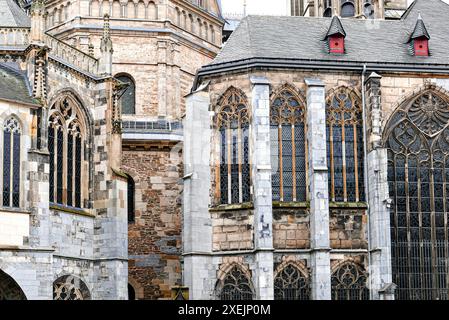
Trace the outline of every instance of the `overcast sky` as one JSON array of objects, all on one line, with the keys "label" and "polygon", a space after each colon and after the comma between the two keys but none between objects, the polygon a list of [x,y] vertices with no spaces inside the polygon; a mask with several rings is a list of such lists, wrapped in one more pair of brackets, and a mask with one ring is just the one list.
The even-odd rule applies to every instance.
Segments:
[{"label": "overcast sky", "polygon": [[[287,15],[288,1],[290,0],[246,0],[247,4],[247,14],[282,15]],[[223,14],[243,14],[243,7],[244,0],[222,0]],[[448,3],[449,3],[449,0],[442,0]]]}]

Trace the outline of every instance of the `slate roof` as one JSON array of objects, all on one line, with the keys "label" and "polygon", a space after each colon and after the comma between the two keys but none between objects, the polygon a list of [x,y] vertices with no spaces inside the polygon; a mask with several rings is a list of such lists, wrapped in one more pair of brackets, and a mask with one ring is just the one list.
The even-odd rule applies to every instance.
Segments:
[{"label": "slate roof", "polygon": [[346,37],[346,33],[339,18],[336,16],[335,15],[332,19],[329,29],[325,37],[326,38],[333,35],[339,34],[344,36],[345,37]]},{"label": "slate roof", "polygon": [[30,19],[24,11],[16,4],[14,0],[0,0],[0,27],[30,27],[31,25]]},{"label": "slate roof", "polygon": [[[317,61],[338,65],[339,62],[388,64],[441,65],[449,66],[449,5],[439,0],[416,0],[405,13],[401,20],[381,20],[341,18],[342,26],[346,32],[346,54],[342,55],[328,54],[324,39],[332,20],[328,18],[305,17],[247,16],[239,25],[222,50],[212,62],[201,70],[216,70],[223,64],[230,65],[256,59],[262,60]],[[431,37],[429,44],[431,56],[427,57],[416,57],[410,54],[408,42],[417,22],[420,13],[426,24],[426,29]]]},{"label": "slate roof", "polygon": [[0,99],[22,103],[29,104],[37,105],[39,102],[31,97],[30,87],[27,79],[25,73],[15,68],[13,65],[5,63],[0,63]]},{"label": "slate roof", "polygon": [[418,19],[415,26],[414,30],[411,36],[410,35],[410,39],[416,39],[421,37],[425,37],[430,40],[430,36],[422,19],[421,15],[419,15]]}]

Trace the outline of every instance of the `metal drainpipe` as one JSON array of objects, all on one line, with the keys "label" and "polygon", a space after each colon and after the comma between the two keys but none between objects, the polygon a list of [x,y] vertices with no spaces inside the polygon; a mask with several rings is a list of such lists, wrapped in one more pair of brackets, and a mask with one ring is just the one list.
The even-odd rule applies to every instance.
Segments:
[{"label": "metal drainpipe", "polygon": [[365,196],[367,204],[367,214],[368,218],[367,223],[368,235],[367,233],[368,240],[367,238],[368,248],[368,267],[369,273],[368,277],[369,281],[369,295],[371,301],[372,299],[372,292],[371,287],[372,289],[371,264],[371,238],[370,223],[371,217],[370,219],[369,189],[368,178],[367,155],[367,144],[366,121],[367,121],[366,116],[366,108],[365,85],[365,78],[367,66],[368,65],[364,64],[362,74],[362,106],[363,126],[364,148],[364,176]]}]

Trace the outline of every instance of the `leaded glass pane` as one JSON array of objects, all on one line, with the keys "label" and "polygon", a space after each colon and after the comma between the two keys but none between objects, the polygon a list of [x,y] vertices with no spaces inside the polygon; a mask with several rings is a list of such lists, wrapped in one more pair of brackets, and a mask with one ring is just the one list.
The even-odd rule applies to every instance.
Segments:
[{"label": "leaded glass pane", "polygon": [[227,273],[223,281],[221,291],[220,289],[219,296],[220,300],[227,300],[231,301],[236,300],[253,300],[253,294],[252,287],[248,278],[238,267],[234,267],[232,270]]},{"label": "leaded glass pane", "polygon": [[54,187],[55,189],[54,182],[54,177],[55,167],[54,169],[55,153],[54,148],[55,130],[53,127],[49,127],[48,130],[48,146],[50,157],[49,156],[50,161],[49,180],[49,188],[50,196],[49,194],[50,202],[54,202]]},{"label": "leaded glass pane", "polygon": [[249,202],[250,200],[250,174],[249,151],[249,130],[248,126],[244,126],[242,129],[243,133],[243,152],[242,175],[242,201],[245,202]]},{"label": "leaded glass pane", "polygon": [[81,154],[82,148],[81,139],[80,137],[76,137],[76,146],[75,167],[75,206],[79,208],[81,207],[81,163],[82,157],[81,159],[82,152]]},{"label": "leaded glass pane", "polygon": [[279,141],[279,136],[278,131],[279,133],[278,125],[272,125],[270,130],[271,134],[271,152],[272,174],[272,196],[274,201],[280,201],[280,174],[279,151],[280,146]]},{"label": "leaded glass pane", "polygon": [[11,133],[9,129],[4,131],[3,157],[3,206],[10,207],[10,196],[11,162]]},{"label": "leaded glass pane", "polygon": [[67,205],[72,207],[73,203],[73,164],[74,160],[73,153],[73,142],[74,136],[70,133],[68,134],[67,145]]},{"label": "leaded glass pane", "polygon": [[220,131],[221,143],[220,148],[221,146],[220,165],[220,199],[222,204],[227,204],[228,202],[228,170],[227,151],[227,147],[226,132],[225,128],[221,128]]},{"label": "leaded glass pane", "polygon": [[282,174],[283,178],[283,201],[293,201],[293,179],[292,156],[293,158],[292,149],[292,127],[289,125],[282,125],[282,158],[283,170]]},{"label": "leaded glass pane", "polygon": [[231,152],[231,157],[232,161],[231,166],[231,197],[232,203],[239,203],[239,189],[240,191],[239,180],[240,175],[239,171],[239,167],[238,146],[239,148],[237,137],[237,129],[233,129],[231,139],[232,139]]},{"label": "leaded glass pane", "polygon": [[63,155],[64,134],[62,128],[57,129],[57,161],[56,165],[57,187],[57,200],[56,200],[58,204],[63,204],[63,165],[64,153]]},{"label": "leaded glass pane", "polygon": [[20,139],[20,133],[18,132],[14,132],[13,135],[13,167],[12,198],[12,206],[15,207],[19,207],[20,205]]},{"label": "leaded glass pane", "polygon": [[274,280],[274,300],[310,300],[310,285],[309,278],[304,275],[299,269],[294,266],[290,264],[281,270],[276,276]]},{"label": "leaded glass pane", "polygon": [[117,79],[129,85],[125,92],[121,98],[122,113],[125,114],[134,114],[136,113],[135,108],[135,84],[133,80],[129,77],[127,76],[118,76]]},{"label": "leaded glass pane", "polygon": [[333,148],[334,170],[334,185],[335,201],[344,201],[344,197],[343,168],[342,143],[342,128],[339,126],[333,126]]}]

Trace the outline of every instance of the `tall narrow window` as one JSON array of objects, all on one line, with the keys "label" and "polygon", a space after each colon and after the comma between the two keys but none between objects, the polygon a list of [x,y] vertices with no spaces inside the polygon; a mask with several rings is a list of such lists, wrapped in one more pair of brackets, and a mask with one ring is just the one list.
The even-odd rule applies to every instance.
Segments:
[{"label": "tall narrow window", "polygon": [[220,300],[253,300],[253,287],[249,278],[238,266],[234,266],[226,275],[224,279],[218,283],[218,295]]},{"label": "tall narrow window", "polygon": [[352,202],[365,201],[364,179],[363,148],[364,139],[363,134],[362,112],[360,99],[353,91],[346,88],[338,88],[327,100],[327,149],[329,173],[329,188],[331,201],[340,202]]},{"label": "tall narrow window", "polygon": [[273,97],[271,104],[271,150],[273,169],[272,178],[273,196],[273,200],[278,201],[306,201],[307,187],[306,135],[305,114],[305,104],[303,99],[296,93],[294,89],[284,85]]},{"label": "tall narrow window", "polygon": [[341,17],[351,17],[355,16],[355,6],[353,2],[353,0],[342,0],[341,11]]},{"label": "tall narrow window", "polygon": [[135,106],[135,89],[136,91],[135,83],[131,77],[127,75],[119,75],[121,76],[116,76],[116,79],[129,85],[128,86],[128,87],[123,95],[122,94],[121,101],[121,106],[122,114],[134,114],[136,113]]},{"label": "tall narrow window", "polygon": [[20,124],[15,118],[11,117],[4,122],[3,131],[3,206],[8,207],[20,207],[20,173],[21,129]]},{"label": "tall narrow window", "polygon": [[70,96],[64,96],[54,103],[50,109],[48,133],[48,147],[50,155],[50,172],[49,176],[50,196],[49,195],[50,202],[73,207],[80,208],[83,206],[83,189],[82,185],[83,181],[84,151],[84,123],[75,99]]},{"label": "tall narrow window", "polygon": [[449,300],[449,267],[448,262],[449,256],[448,225],[449,196],[449,99],[432,90],[427,90],[402,104],[393,115],[387,126],[387,134],[386,147],[388,151],[388,177],[390,197],[393,201],[390,220],[391,228],[393,282],[399,286],[396,292],[396,300]]},{"label": "tall narrow window", "polygon": [[246,202],[250,202],[250,186],[249,141],[249,118],[246,98],[243,92],[234,88],[230,88],[221,98],[218,105],[217,110],[216,124],[218,131],[220,146],[220,159],[218,180],[217,186],[220,195],[219,200],[221,204],[229,204]]},{"label": "tall narrow window", "polygon": [[128,215],[128,222],[132,224],[135,220],[135,185],[134,181],[132,177],[128,176],[127,183],[127,197],[128,209],[127,207]]}]

